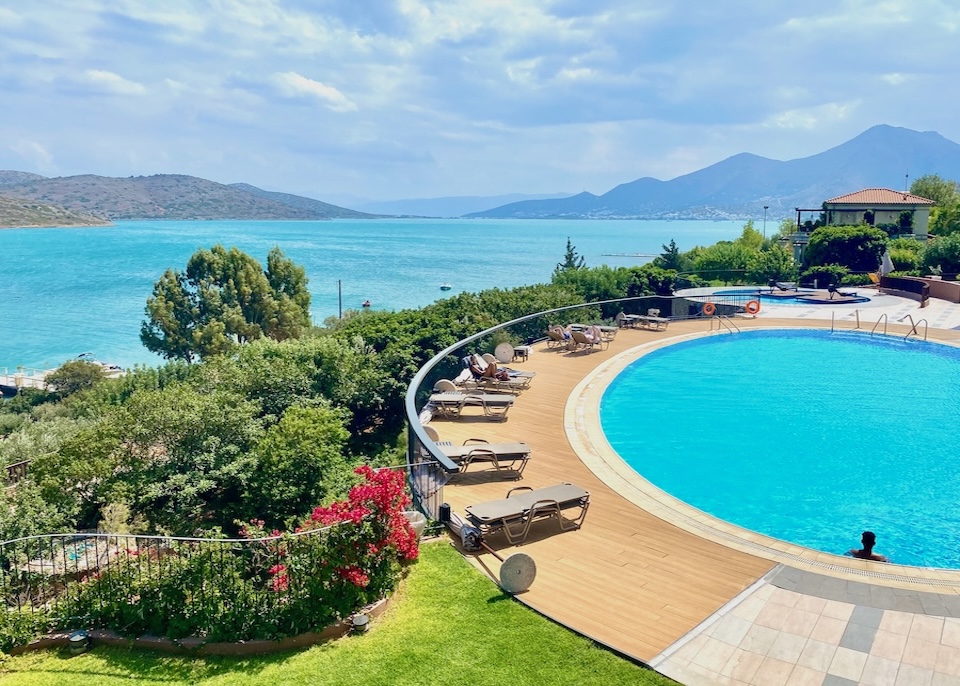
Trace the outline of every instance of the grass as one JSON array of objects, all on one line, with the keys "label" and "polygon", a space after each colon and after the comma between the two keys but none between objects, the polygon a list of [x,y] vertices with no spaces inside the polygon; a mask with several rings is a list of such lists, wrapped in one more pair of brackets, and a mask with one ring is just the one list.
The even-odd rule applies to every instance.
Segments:
[{"label": "grass", "polygon": [[65,651],[41,651],[7,659],[0,672],[0,684],[14,686],[65,684],[72,686],[127,686],[141,684],[224,686],[263,684],[273,686],[292,684],[327,685],[361,684],[370,685],[532,685],[557,684],[586,685],[631,684],[666,686],[675,682],[636,665],[547,620],[509,598],[462,559],[446,542],[423,545],[419,562],[414,565],[390,610],[375,621],[366,635],[348,637],[298,652],[253,658],[203,658],[173,657],[146,651],[100,647],[80,656],[71,656]]}]

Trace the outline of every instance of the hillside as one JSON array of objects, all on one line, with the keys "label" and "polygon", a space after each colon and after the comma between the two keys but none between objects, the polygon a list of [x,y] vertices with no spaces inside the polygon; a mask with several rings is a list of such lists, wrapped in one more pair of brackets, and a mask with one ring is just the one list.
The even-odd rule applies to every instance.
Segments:
[{"label": "hillside", "polygon": [[[64,207],[71,211],[96,215],[115,220],[160,219],[171,220],[242,219],[325,219],[334,216],[320,207],[296,206],[242,189],[187,175],[162,175],[121,178],[90,175],[52,178],[38,178],[0,186],[0,195]],[[270,196],[286,194],[272,194],[255,189]]]},{"label": "hillside", "polygon": [[322,202],[318,200],[286,193],[267,191],[245,183],[230,184],[230,187],[252,194],[256,196],[277,202],[292,208],[304,210],[316,213],[319,218],[372,218],[378,215],[361,212]]},{"label": "hillside", "polygon": [[61,207],[4,197],[0,196],[0,228],[64,227],[77,226],[96,226],[109,225],[109,221],[91,215],[72,212]]},{"label": "hillside", "polygon": [[0,186],[4,186],[31,181],[45,179],[42,175],[26,172],[7,170],[0,170]]},{"label": "hillside", "polygon": [[396,216],[441,217],[458,217],[471,213],[479,212],[511,203],[527,200],[554,199],[566,197],[570,194],[537,195],[515,193],[501,196],[451,196],[445,197],[372,202],[368,201],[352,205],[364,211]]},{"label": "hillside", "polygon": [[842,145],[812,156],[788,161],[778,161],[743,152],[701,170],[667,181],[643,178],[620,185],[600,196],[584,193],[566,199],[519,202],[466,216],[508,218],[675,218],[730,219],[755,218],[763,214],[763,206],[768,205],[771,219],[791,216],[795,207],[816,208],[826,199],[869,187],[904,188],[908,172],[913,179],[925,174],[937,174],[948,179],[960,179],[960,146],[934,132],[918,132],[879,124]]}]

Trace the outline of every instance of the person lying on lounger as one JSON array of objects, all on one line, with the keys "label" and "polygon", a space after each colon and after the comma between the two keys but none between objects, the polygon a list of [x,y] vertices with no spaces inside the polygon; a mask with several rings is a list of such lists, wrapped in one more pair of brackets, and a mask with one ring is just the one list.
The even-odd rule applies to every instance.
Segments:
[{"label": "person lying on lounger", "polygon": [[[469,357],[469,368],[475,379],[490,378],[501,380],[509,380],[509,372],[505,369],[499,369],[496,363],[492,361],[487,362],[476,356]],[[480,365],[485,363],[485,367]]]}]

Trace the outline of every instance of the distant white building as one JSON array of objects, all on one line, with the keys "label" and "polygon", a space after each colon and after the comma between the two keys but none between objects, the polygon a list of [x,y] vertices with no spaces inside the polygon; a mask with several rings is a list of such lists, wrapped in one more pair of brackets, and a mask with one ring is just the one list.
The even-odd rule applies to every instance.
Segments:
[{"label": "distant white building", "polygon": [[874,226],[884,224],[899,224],[902,213],[909,212],[912,217],[912,233],[917,240],[927,241],[930,210],[936,202],[907,192],[881,189],[865,189],[825,201],[823,208],[826,213],[826,225],[856,225],[864,223]]}]

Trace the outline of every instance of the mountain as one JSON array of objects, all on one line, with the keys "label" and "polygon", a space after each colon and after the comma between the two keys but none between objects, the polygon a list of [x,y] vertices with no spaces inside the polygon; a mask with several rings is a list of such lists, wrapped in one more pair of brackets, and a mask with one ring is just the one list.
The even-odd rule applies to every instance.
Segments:
[{"label": "mountain", "polygon": [[[160,175],[119,178],[90,175],[53,178],[38,177],[0,185],[0,196],[59,206],[68,210],[113,220],[162,219],[170,220],[197,219],[325,219],[343,215],[330,212],[352,212],[302,197],[296,205],[287,194],[273,194],[250,186],[255,192],[185,175]],[[6,172],[10,174],[23,174],[19,172]]]},{"label": "mountain", "polygon": [[274,201],[292,208],[313,212],[317,214],[319,218],[373,218],[379,215],[361,212],[322,202],[318,200],[286,193],[267,191],[245,183],[233,183],[230,187],[252,194],[259,197]]},{"label": "mountain", "polygon": [[507,195],[491,196],[458,196],[373,202],[368,201],[353,205],[364,211],[396,216],[447,217],[459,217],[469,213],[475,213],[508,204],[528,200],[553,199],[566,197],[570,194],[528,195],[516,193]]},{"label": "mountain", "polygon": [[32,173],[8,170],[0,170],[0,186],[4,186],[26,182],[28,181],[39,180],[46,178],[41,175]]},{"label": "mountain", "polygon": [[101,226],[110,224],[102,218],[90,215],[73,212],[60,207],[12,198],[0,197],[0,228],[25,227]]},{"label": "mountain", "polygon": [[778,161],[747,153],[738,154],[698,171],[666,181],[644,178],[622,184],[599,196],[587,193],[556,200],[523,201],[472,214],[467,217],[520,218],[659,218],[744,219],[758,217],[768,205],[771,218],[791,216],[795,207],[817,208],[827,199],[865,188],[904,188],[908,172],[912,179],[929,173],[950,179],[960,179],[960,145],[934,132],[921,132],[879,124],[845,143],[813,156],[787,161]]}]

